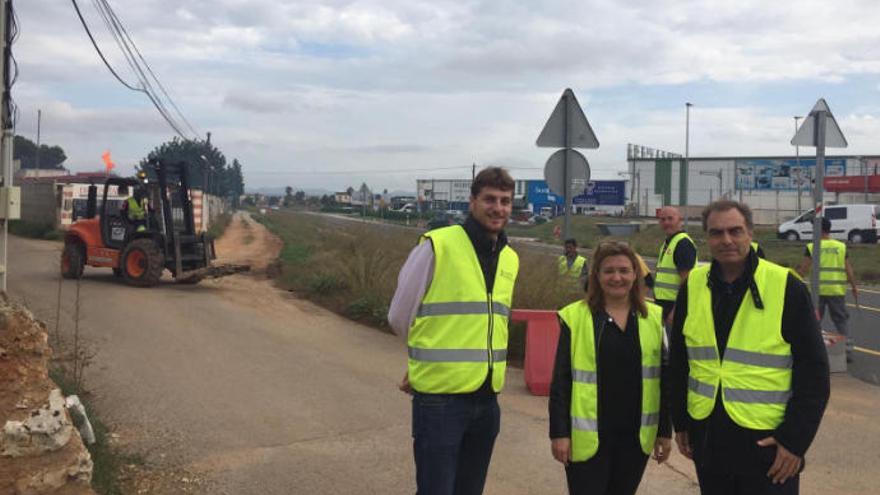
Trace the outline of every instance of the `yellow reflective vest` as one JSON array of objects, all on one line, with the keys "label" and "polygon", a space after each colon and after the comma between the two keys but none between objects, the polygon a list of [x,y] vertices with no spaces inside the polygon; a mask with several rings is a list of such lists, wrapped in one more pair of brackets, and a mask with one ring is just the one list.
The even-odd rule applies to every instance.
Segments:
[{"label": "yellow reflective vest", "polygon": [[[586,302],[581,300],[564,307],[558,314],[571,331],[571,361],[572,369],[571,422],[572,461],[577,462],[588,460],[594,456],[599,447],[598,400],[598,381],[595,337],[592,314]],[[661,307],[648,303],[648,316],[638,318],[638,329],[641,352],[642,374],[641,418],[639,440],[643,453],[648,454],[652,453],[658,430],[660,406],[660,373],[663,332]]]},{"label": "yellow reflective vest", "polygon": [[568,275],[576,278],[580,277],[581,273],[586,262],[586,260],[583,256],[577,255],[570,268],[568,265],[568,260],[564,255],[559,257],[558,262],[559,275]]},{"label": "yellow reflective vest", "polygon": [[675,301],[682,281],[674,261],[674,253],[678,243],[685,239],[693,243],[692,239],[685,232],[679,232],[672,237],[669,242],[662,246],[658,257],[656,275],[653,288],[655,299],[665,301]]},{"label": "yellow reflective vest", "polygon": [[424,234],[420,242],[431,239],[435,259],[433,278],[422,301],[408,335],[408,380],[415,391],[426,393],[466,393],[475,391],[482,385],[491,369],[493,390],[499,392],[503,387],[506,369],[508,326],[513,296],[513,290],[519,264],[518,256],[510,246],[505,246],[499,254],[493,292],[488,292],[479,260],[469,237],[460,224],[434,230]]},{"label": "yellow reflective vest", "polygon": [[707,285],[710,266],[698,267],[690,273],[687,283],[687,314],[683,329],[690,370],[688,380],[687,411],[692,418],[702,420],[709,416],[714,408],[719,390],[724,408],[732,420],[744,428],[773,431],[783,420],[788,400],[791,394],[792,358],[790,346],[783,338],[781,328],[785,294],[789,270],[760,258],[753,276],[763,308],[758,308],[750,291],[746,292],[734,320],[723,357],[719,352],[716,339],[711,290]]},{"label": "yellow reflective vest", "polygon": [[[846,296],[847,277],[846,272],[846,244],[840,241],[833,239],[820,239],[820,262],[819,285],[819,294],[823,296]],[[811,256],[813,244],[809,242],[807,249]]]},{"label": "yellow reflective vest", "polygon": [[129,197],[127,200],[128,210],[128,218],[131,220],[145,220],[145,210],[144,205],[140,203],[133,197]]}]

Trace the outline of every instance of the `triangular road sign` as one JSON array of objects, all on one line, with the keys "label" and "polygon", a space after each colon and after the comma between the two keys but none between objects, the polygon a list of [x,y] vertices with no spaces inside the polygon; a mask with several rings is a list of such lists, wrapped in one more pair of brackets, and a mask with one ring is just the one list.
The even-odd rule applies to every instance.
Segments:
[{"label": "triangular road sign", "polygon": [[826,112],[825,146],[835,148],[846,148],[848,144],[830,109],[824,99],[820,98],[800,127],[791,141],[791,145],[802,146],[817,146],[816,137],[816,126],[818,119],[817,115],[821,111]]},{"label": "triangular road sign", "polygon": [[[591,127],[572,90],[566,89],[540,134],[536,143],[538,147],[561,148],[565,147],[594,149],[599,147],[599,143]],[[568,135],[568,141],[566,144],[566,131]],[[566,113],[568,118],[566,123]]]}]

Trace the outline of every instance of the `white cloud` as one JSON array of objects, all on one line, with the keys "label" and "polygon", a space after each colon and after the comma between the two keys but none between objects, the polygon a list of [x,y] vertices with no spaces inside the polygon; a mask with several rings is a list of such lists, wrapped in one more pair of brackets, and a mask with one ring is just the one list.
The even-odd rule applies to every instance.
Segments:
[{"label": "white cloud", "polygon": [[[603,147],[586,153],[597,174],[610,174],[623,165],[626,142],[637,142],[680,152],[684,146],[683,101],[696,90],[714,102],[695,109],[692,133],[693,154],[786,153],[792,111],[803,112],[816,96],[833,87],[858,88],[839,104],[852,149],[868,149],[877,136],[876,80],[880,74],[880,12],[872,0],[800,1],[795,9],[787,2],[643,0],[626,2],[584,1],[337,0],[288,2],[268,0],[159,0],[113,4],[138,46],[184,112],[200,131],[210,130],[228,158],[239,157],[255,186],[286,180],[309,186],[342,187],[345,180],[387,180],[389,187],[411,188],[412,174],[332,176],[296,175],[296,171],[391,169],[462,166],[462,176],[471,163],[503,162],[536,169],[536,177],[550,152],[534,147],[534,139],[563,88],[575,87]],[[32,134],[36,107],[45,110],[47,138],[68,149],[71,164],[87,163],[111,142],[121,155],[138,158],[172,134],[142,95],[128,91],[114,81],[93,50],[68,4],[44,0],[17,2],[22,35],[13,48],[22,71],[13,93],[23,112],[19,131]],[[111,64],[129,81],[135,79],[90,3],[79,2]],[[761,94],[787,84],[796,89],[788,100],[742,106],[710,92],[741,91]]]}]

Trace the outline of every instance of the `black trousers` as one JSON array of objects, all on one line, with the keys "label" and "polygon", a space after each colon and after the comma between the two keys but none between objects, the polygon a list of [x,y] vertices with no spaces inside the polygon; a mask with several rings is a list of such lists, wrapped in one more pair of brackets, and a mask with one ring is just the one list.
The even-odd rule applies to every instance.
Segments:
[{"label": "black trousers", "polygon": [[765,472],[752,475],[742,475],[710,472],[698,467],[697,472],[700,487],[701,495],[799,495],[799,474],[782,484],[773,484],[771,478],[767,477]]},{"label": "black trousers", "polygon": [[609,439],[601,439],[598,451],[592,458],[586,461],[573,463],[566,467],[566,475],[570,495],[632,495],[636,493],[644,472],[649,457],[642,452],[636,434],[622,438],[616,437]]}]

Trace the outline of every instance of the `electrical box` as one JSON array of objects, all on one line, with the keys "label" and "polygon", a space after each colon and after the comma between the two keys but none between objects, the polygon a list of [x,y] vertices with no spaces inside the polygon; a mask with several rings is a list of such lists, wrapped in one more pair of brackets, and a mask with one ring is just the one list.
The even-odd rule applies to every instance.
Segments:
[{"label": "electrical box", "polygon": [[13,187],[0,187],[0,219],[9,220],[18,220],[21,216],[21,191],[20,187],[15,186]]}]

